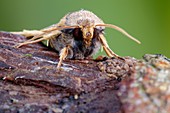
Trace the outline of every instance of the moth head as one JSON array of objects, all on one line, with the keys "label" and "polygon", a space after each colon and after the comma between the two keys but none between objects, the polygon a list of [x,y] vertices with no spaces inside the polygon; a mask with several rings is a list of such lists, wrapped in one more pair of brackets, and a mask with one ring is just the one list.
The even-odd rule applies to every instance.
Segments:
[{"label": "moth head", "polygon": [[84,41],[85,45],[90,46],[91,44],[92,37],[93,39],[95,25],[94,24],[94,20],[84,19],[79,19],[81,20],[77,21],[78,27],[81,29],[83,41]]}]

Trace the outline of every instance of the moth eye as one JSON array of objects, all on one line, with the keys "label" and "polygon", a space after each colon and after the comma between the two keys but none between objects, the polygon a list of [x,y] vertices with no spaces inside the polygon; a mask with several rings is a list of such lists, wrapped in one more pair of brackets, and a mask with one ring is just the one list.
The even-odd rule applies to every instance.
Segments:
[{"label": "moth eye", "polygon": [[93,38],[98,37],[99,33],[98,29],[94,28],[94,29],[93,37],[95,37]]},{"label": "moth eye", "polygon": [[82,32],[80,28],[75,28],[73,31],[73,35],[76,41],[77,40],[81,40],[82,38]]},{"label": "moth eye", "polygon": [[98,35],[102,33],[103,34],[104,33],[104,29],[100,29],[94,28],[94,35],[93,33],[94,36],[92,37],[97,37],[100,36]]}]

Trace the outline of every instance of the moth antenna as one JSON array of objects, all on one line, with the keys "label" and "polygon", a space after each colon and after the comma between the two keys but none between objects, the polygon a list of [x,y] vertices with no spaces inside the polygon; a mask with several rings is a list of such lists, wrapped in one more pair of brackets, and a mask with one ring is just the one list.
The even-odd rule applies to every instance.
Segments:
[{"label": "moth antenna", "polygon": [[53,27],[41,30],[43,32],[50,32],[55,30],[59,30],[69,28],[78,28],[80,26],[55,26]]},{"label": "moth antenna", "polygon": [[43,35],[56,30],[59,30],[67,28],[77,28],[79,26],[57,26],[49,28],[48,28],[41,30],[43,33],[39,35],[34,36],[34,37],[27,41],[37,40],[35,39],[37,39],[43,36]]},{"label": "moth antenna", "polygon": [[112,28],[120,32],[125,35],[132,40],[138,43],[139,44],[141,44],[141,42],[126,32],[126,31],[119,27],[115,25],[109,24],[98,24],[95,26],[103,26],[107,27]]}]

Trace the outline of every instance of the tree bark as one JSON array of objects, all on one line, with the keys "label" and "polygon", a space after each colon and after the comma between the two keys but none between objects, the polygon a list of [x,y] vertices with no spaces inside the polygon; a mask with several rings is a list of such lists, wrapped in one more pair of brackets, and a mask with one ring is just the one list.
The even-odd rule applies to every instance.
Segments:
[{"label": "tree bark", "polygon": [[[125,113],[136,112],[138,109],[135,99],[143,103],[143,98],[139,93],[142,85],[143,93],[149,99],[153,93],[151,89],[158,88],[155,92],[162,94],[167,97],[166,99],[169,104],[169,97],[168,99],[169,94],[164,89],[168,88],[169,83],[163,84],[165,82],[159,82],[158,78],[161,72],[166,72],[166,78],[160,78],[162,79],[170,78],[169,69],[170,66],[169,61],[166,57],[159,55],[145,55],[145,61],[137,60],[131,57],[123,57],[122,59],[105,57],[97,60],[87,59],[89,60],[71,60],[67,59],[63,61],[61,70],[55,70],[58,62],[58,54],[53,50],[42,45],[41,43],[31,44],[18,48],[13,47],[18,43],[25,41],[25,37],[5,32],[0,32],[0,79],[0,111],[9,113],[10,112],[14,113],[16,112],[23,113],[30,112],[35,113],[39,112],[60,113],[73,113],[77,112],[86,113]],[[164,108],[165,111],[170,109],[164,102],[165,98],[162,97],[160,101],[162,102],[161,106],[154,103],[155,99],[158,95],[146,101],[155,107]],[[152,81],[156,81],[153,83],[160,83],[159,88],[149,83]],[[149,109],[147,105],[142,109]],[[136,82],[138,85],[133,87]],[[152,79],[154,75],[156,79]],[[160,60],[156,62],[158,58]],[[150,88],[149,92],[147,88]],[[139,105],[143,106],[145,105],[141,104]],[[138,95],[140,96],[133,96]]]}]

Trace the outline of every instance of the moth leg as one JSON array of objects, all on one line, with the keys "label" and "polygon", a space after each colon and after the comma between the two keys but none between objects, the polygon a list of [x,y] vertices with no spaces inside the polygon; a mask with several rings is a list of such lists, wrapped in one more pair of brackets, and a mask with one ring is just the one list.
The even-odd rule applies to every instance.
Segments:
[{"label": "moth leg", "polygon": [[120,57],[110,49],[108,44],[107,43],[106,39],[105,38],[101,33],[99,36],[99,39],[102,45],[104,50],[109,57],[118,57],[116,58]]},{"label": "moth leg", "polygon": [[44,40],[48,40],[54,36],[59,36],[57,35],[61,34],[61,32],[57,30],[52,32],[47,34],[43,33],[39,34],[41,35],[36,35],[32,38],[22,43],[19,43],[16,47],[18,48],[24,45],[31,44],[43,41]]},{"label": "moth leg", "polygon": [[57,69],[60,69],[63,59],[64,61],[66,57],[67,57],[68,53],[70,47],[68,46],[64,47],[60,52],[59,63],[58,61]]}]

